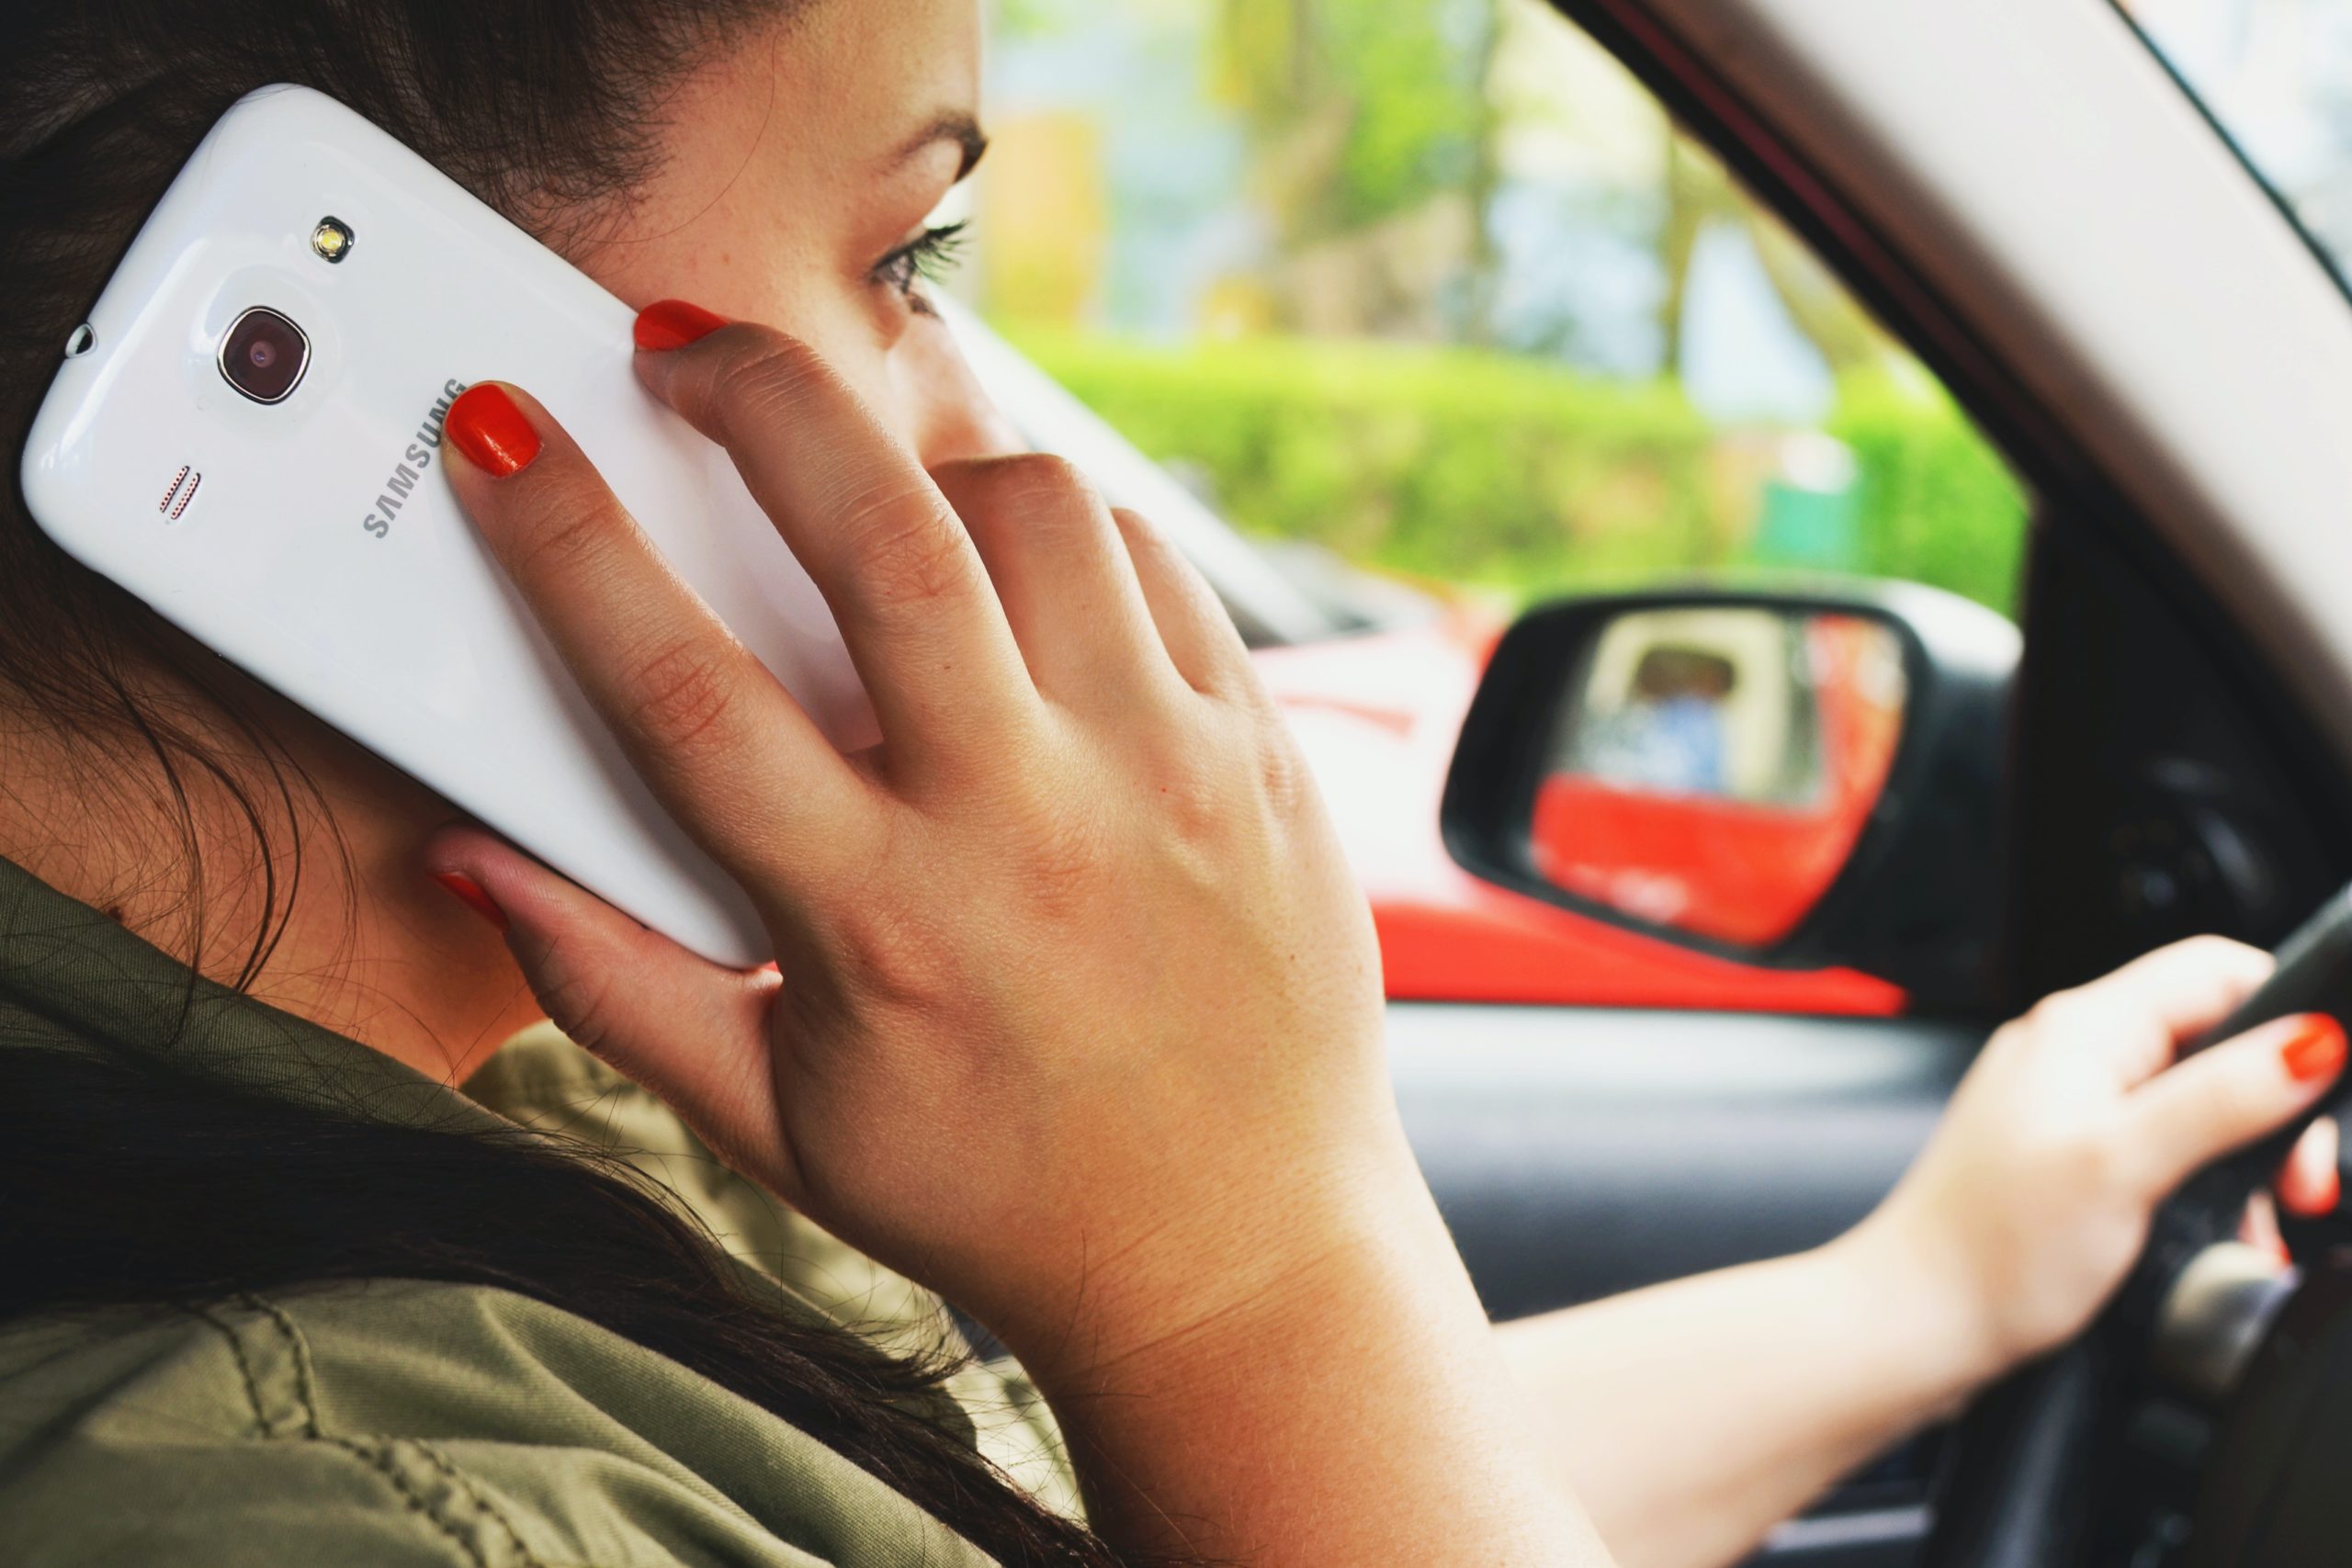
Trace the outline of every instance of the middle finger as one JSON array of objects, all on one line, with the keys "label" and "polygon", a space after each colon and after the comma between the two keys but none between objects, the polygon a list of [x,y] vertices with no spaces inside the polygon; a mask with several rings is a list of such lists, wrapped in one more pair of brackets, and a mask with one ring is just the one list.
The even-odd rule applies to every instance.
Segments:
[{"label": "middle finger", "polygon": [[1003,754],[1007,739],[1040,726],[1044,709],[984,568],[963,525],[932,479],[808,346],[772,329],[736,323],[684,346],[638,355],[640,378],[697,428],[727,448],[744,481],[831,605],[880,721],[893,773],[940,772],[962,761]]}]

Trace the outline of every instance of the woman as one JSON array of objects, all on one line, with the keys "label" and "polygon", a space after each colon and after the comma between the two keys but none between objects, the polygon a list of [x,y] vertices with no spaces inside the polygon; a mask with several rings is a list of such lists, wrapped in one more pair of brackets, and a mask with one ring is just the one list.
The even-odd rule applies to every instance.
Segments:
[{"label": "woman", "polygon": [[[650,555],[592,467],[526,389],[484,382],[449,411],[448,482],[662,799],[755,897],[779,945],[781,972],[725,973],[634,926],[229,671],[48,548],[13,501],[0,522],[0,1121],[10,1238],[0,1282],[0,1514],[17,1561],[355,1562],[1606,1562],[1575,1495],[1629,1562],[1724,1562],[1849,1464],[2088,1320],[2182,1174],[2309,1106],[2343,1065],[2342,1031],[2292,1020],[2171,1069],[2172,1048],[2257,984],[2267,959],[2222,942],[2177,948],[2040,1009],[1990,1046],[1927,1156],[1875,1216],[1824,1250],[1490,1332],[1403,1141],[1382,1068],[1376,949],[1310,784],[1215,600],[1143,520],[1112,513],[1062,465],[1013,456],[925,302],[918,276],[948,243],[924,219],[979,154],[974,4],[235,0],[202,11],[130,1],[9,18],[0,38],[0,276],[12,295],[0,390],[20,441],[55,351],[188,148],[243,91],[300,80],[352,103],[635,302],[645,384],[725,446],[834,607],[883,719],[879,750],[842,759]],[[763,1192],[969,1311],[1017,1355],[1064,1434],[1088,1525],[982,1459],[969,1377],[850,1332],[884,1276],[764,1204]],[[520,1132],[597,1100],[603,1147]],[[2332,1202],[2332,1150],[2314,1147],[2285,1186],[2305,1206]],[[1053,1429],[1010,1371],[988,1386],[1034,1438]],[[531,1022],[543,1011],[626,1082]]]}]

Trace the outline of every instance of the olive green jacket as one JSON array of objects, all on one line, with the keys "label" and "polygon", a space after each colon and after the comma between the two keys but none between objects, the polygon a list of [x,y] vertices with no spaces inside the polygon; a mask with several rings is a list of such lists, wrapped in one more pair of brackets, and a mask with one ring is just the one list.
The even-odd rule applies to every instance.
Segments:
[{"label": "olive green jacket", "polygon": [[[543,1303],[492,1288],[389,1280],[220,1301],[195,1310],[118,1312],[0,1324],[0,1562],[15,1566],[377,1564],[401,1568],[636,1568],[639,1565],[971,1565],[986,1559],[905,1498],[797,1428],[662,1356]],[[778,1310],[823,1313],[890,1339],[949,1334],[935,1303],[721,1168],[667,1110],[543,1025],[509,1042],[458,1094],[363,1045],[220,988],[196,983],[186,969],[100,915],[0,860],[0,1047],[172,1053],[182,1068],[361,1117],[495,1126],[498,1117],[599,1140],[660,1180],[740,1258],[779,1281]],[[981,1450],[1056,1506],[1076,1507],[1049,1415],[1010,1365],[968,1371],[953,1388]],[[39,1261],[0,1257],[0,1269]]]}]

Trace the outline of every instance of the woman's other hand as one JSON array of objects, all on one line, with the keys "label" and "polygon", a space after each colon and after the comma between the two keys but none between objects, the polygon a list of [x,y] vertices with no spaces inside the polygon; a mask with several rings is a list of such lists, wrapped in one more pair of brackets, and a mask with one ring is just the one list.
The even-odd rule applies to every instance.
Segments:
[{"label": "woman's other hand", "polygon": [[[1611,1547],[1643,1568],[1706,1568],[1748,1558],[1766,1533],[1908,1433],[1960,1406],[1987,1382],[2086,1327],[2141,1253],[2155,1207],[2194,1170],[2309,1109],[2343,1066],[2344,1034],[2329,1021],[2286,1020],[2181,1061],[2178,1048],[2219,1022],[2270,974],[2267,954],[2210,939],[2163,950],[2089,986],[2052,998],[1989,1041],[1924,1152],[1882,1206],[1854,1230],[1812,1251],[1717,1271],[1503,1326],[1515,1374],[1550,1413],[1544,1429],[1557,1470],[1587,1495]],[[2335,1202],[2334,1128],[2324,1122],[2300,1145],[2280,1182],[2281,1200],[2307,1212]]]},{"label": "woman's other hand", "polygon": [[[2214,937],[2168,946],[2087,986],[2053,995],[1995,1034],[1962,1083],[1929,1145],[1891,1196],[1846,1243],[1886,1268],[1924,1274],[1930,1289],[1905,1292],[1901,1300],[1944,1300],[1983,1378],[2072,1337],[2088,1324],[2142,1251],[2155,1207],[2198,1169],[2305,1111],[2338,1077],[2346,1057],[2346,1032],[2334,1020],[2313,1014],[2279,1020],[2183,1060],[2178,1049],[2220,1021],[2270,975],[2268,953]],[[2308,1134],[2279,1175],[2279,1200],[2297,1213],[2324,1213],[2337,1202],[2335,1128],[2324,1122]]]}]

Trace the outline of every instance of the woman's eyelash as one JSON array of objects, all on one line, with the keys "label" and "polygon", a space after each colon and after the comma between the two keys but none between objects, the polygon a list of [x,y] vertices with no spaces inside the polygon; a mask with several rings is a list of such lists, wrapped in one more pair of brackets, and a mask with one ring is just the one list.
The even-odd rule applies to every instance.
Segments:
[{"label": "woman's eyelash", "polygon": [[965,243],[967,224],[961,221],[933,228],[883,257],[873,271],[876,281],[895,288],[912,299],[919,299],[915,286],[920,281],[938,282],[954,270]]}]

